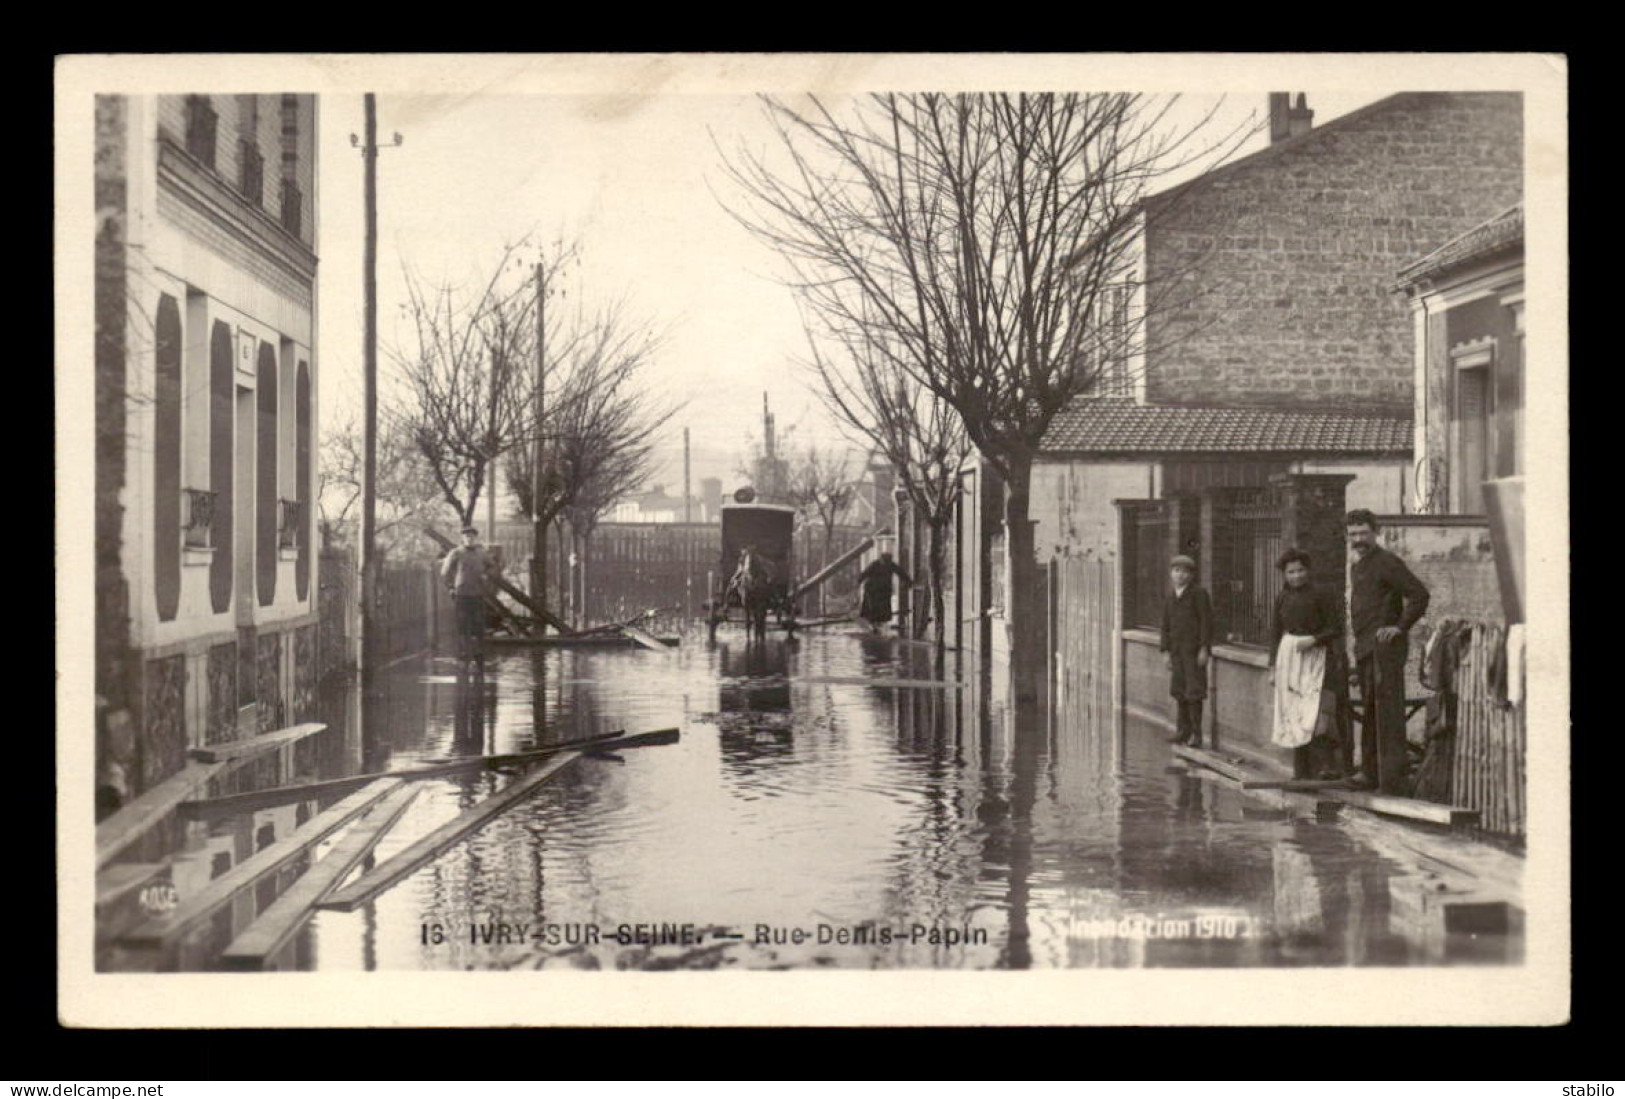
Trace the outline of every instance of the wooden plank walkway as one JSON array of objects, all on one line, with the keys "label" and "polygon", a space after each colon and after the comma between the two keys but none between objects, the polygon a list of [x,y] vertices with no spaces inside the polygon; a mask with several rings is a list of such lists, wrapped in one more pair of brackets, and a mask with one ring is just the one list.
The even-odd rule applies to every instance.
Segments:
[{"label": "wooden plank walkway", "polygon": [[96,866],[98,870],[174,811],[186,799],[228,768],[228,763],[203,763],[194,761],[188,763],[178,772],[130,802],[97,825],[95,830]]},{"label": "wooden plank walkway", "polygon": [[202,762],[222,762],[253,757],[275,748],[298,741],[325,730],[327,726],[321,723],[308,723],[293,726],[249,738],[191,749],[188,753],[192,759]]},{"label": "wooden plank walkway", "polygon": [[226,948],[220,959],[225,968],[237,970],[261,970],[315,912],[315,906],[355,868],[405,812],[423,787],[404,784],[382,800],[346,834],[330,853],[304,874]]},{"label": "wooden plank walkway", "polygon": [[267,875],[275,872],[343,826],[401,785],[400,779],[384,779],[373,783],[308,821],[281,840],[244,860],[189,898],[183,898],[175,910],[145,922],[125,935],[121,941],[133,947],[161,948]]},{"label": "wooden plank walkway", "polygon": [[427,760],[419,766],[392,771],[370,773],[230,795],[204,801],[183,802],[178,808],[191,819],[214,819],[331,794],[386,778],[410,780],[432,777],[485,766],[524,764],[538,761],[565,751],[580,749],[605,750],[663,745],[678,742],[680,730],[672,728],[636,734],[620,731],[544,747],[523,753]]},{"label": "wooden plank walkway", "polygon": [[1475,823],[1480,815],[1478,810],[1402,797],[1361,791],[1335,789],[1326,791],[1327,795],[1350,805],[1370,811],[1436,823],[1454,825]]},{"label": "wooden plank walkway", "polygon": [[1223,756],[1213,750],[1181,744],[1175,744],[1170,747],[1175,755],[1191,761],[1239,782],[1245,782],[1262,778],[1260,774],[1247,766],[1239,758]]},{"label": "wooden plank walkway", "polygon": [[1478,817],[1478,810],[1409,798],[1348,789],[1344,783],[1272,778],[1249,767],[1240,758],[1224,756],[1211,750],[1176,744],[1171,746],[1173,753],[1239,782],[1248,790],[1280,789],[1315,793],[1343,804],[1379,813],[1427,822],[1455,825],[1475,823]]},{"label": "wooden plank walkway", "polygon": [[97,874],[95,905],[98,910],[108,907],[135,890],[145,886],[161,875],[169,864],[162,862],[152,863],[118,863],[108,866]]},{"label": "wooden plank walkway", "polygon": [[[619,648],[631,648],[640,647],[640,642],[624,635],[608,635],[562,636],[555,635],[520,637],[486,636],[485,645],[502,647]],[[681,639],[675,635],[655,638],[661,646],[668,648],[681,646]]]},{"label": "wooden plank walkway", "polygon": [[321,900],[317,907],[342,911],[352,911],[428,862],[506,809],[531,794],[536,788],[580,757],[582,753],[578,750],[562,754],[419,839],[353,883]]},{"label": "wooden plank walkway", "polygon": [[621,632],[646,648],[669,655],[669,648],[665,641],[639,627],[631,625],[621,625],[619,628]]},{"label": "wooden plank walkway", "polygon": [[954,681],[895,678],[886,678],[870,676],[796,676],[791,683],[847,685],[895,688],[947,688],[956,689],[965,687],[963,683]]},{"label": "wooden plank walkway", "polygon": [[190,751],[192,758],[175,774],[138,797],[98,824],[95,831],[96,866],[99,870],[127,847],[153,828],[212,779],[226,775],[264,752],[321,731],[327,727],[314,722],[243,740]]}]

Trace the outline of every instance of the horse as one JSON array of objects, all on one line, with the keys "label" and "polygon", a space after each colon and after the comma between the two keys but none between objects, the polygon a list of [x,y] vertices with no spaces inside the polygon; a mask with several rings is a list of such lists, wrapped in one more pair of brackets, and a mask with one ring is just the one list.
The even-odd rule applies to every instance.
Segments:
[{"label": "horse", "polygon": [[753,547],[747,546],[740,550],[737,568],[729,584],[729,592],[736,593],[745,616],[747,639],[753,634],[758,638],[765,639],[767,616],[771,601],[772,562],[756,554]]}]

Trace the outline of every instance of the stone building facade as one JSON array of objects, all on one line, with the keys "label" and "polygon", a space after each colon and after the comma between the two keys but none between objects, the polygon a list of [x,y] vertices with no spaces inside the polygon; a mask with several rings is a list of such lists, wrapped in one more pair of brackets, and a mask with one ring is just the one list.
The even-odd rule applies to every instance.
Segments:
[{"label": "stone building facade", "polygon": [[96,111],[96,467],[98,807],[105,812],[179,770],[189,747],[255,734],[307,718],[314,708],[317,566],[312,537],[317,427],[315,336],[317,102],[313,95],[99,96]]},{"label": "stone building facade", "polygon": [[1191,185],[1164,193],[1145,203],[1145,281],[1152,293],[1170,295],[1175,307],[1147,313],[1145,344],[1158,350],[1146,365],[1145,400],[1154,404],[1358,408],[1407,415],[1412,407],[1413,334],[1410,311],[1391,293],[1395,268],[1428,253],[1519,200],[1522,186],[1522,96],[1516,93],[1411,93],[1392,96],[1316,128],[1307,126]]},{"label": "stone building facade", "polygon": [[1158,498],[1213,486],[1262,487],[1275,474],[1352,474],[1347,504],[1389,514],[1410,510],[1414,495],[1413,412],[1415,328],[1410,310],[1393,292],[1395,267],[1434,249],[1520,199],[1523,100],[1517,93],[1408,93],[1391,96],[1316,128],[1305,98],[1271,95],[1271,144],[1200,179],[1145,199],[1124,280],[1124,327],[1133,333],[1096,393],[1080,398],[1057,419],[1034,471],[1032,494],[1039,553],[1117,555],[1115,498]]}]

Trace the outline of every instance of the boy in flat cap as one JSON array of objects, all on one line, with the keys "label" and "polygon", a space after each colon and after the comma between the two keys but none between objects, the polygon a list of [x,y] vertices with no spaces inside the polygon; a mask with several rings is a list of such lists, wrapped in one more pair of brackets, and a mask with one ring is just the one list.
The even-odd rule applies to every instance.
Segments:
[{"label": "boy in flat cap", "polygon": [[491,553],[478,542],[478,529],[470,524],[462,529],[463,543],[448,553],[442,567],[442,578],[454,597],[461,653],[465,660],[472,660],[478,655],[483,636],[486,616],[484,601],[499,574],[499,569]]},{"label": "boy in flat cap", "polygon": [[1207,667],[1212,643],[1213,613],[1209,594],[1194,582],[1196,567],[1194,560],[1184,554],[1173,557],[1170,566],[1172,587],[1164,602],[1161,645],[1171,677],[1170,693],[1176,701],[1178,715],[1177,734],[1171,742],[1200,746],[1202,711],[1207,691]]}]

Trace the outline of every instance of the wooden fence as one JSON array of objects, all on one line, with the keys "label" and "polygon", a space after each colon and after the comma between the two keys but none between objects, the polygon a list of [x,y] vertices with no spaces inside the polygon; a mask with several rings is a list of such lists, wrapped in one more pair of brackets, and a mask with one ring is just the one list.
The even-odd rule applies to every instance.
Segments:
[{"label": "wooden fence", "polygon": [[[451,622],[449,601],[438,579],[438,562],[417,562],[409,564],[387,565],[381,571],[377,597],[380,658],[386,660],[416,653],[434,645],[443,622]],[[353,551],[347,549],[331,549],[321,552],[318,600],[318,677],[353,668],[360,627],[359,575]]]},{"label": "wooden fence", "polygon": [[[721,528],[719,524],[604,524],[594,532],[586,553],[587,623],[623,621],[651,609],[663,620],[700,617],[710,596],[707,584],[720,583]],[[868,531],[853,527],[837,527],[827,548],[822,528],[804,524],[794,532],[794,580],[801,580],[866,537]],[[800,600],[803,615],[855,605],[856,575],[861,565],[854,563],[837,573],[825,586]]]},{"label": "wooden fence", "polygon": [[1457,706],[1450,802],[1481,811],[1480,826],[1490,832],[1518,836],[1525,834],[1527,819],[1527,726],[1524,702],[1510,703],[1503,697],[1493,675],[1493,665],[1504,658],[1504,630],[1476,623],[1463,653],[1456,679]]},{"label": "wooden fence", "polygon": [[1116,562],[1091,558],[1064,558],[1052,560],[1049,571],[1054,702],[1085,728],[1111,729],[1118,704],[1116,689],[1118,637],[1113,627],[1117,603]]}]

